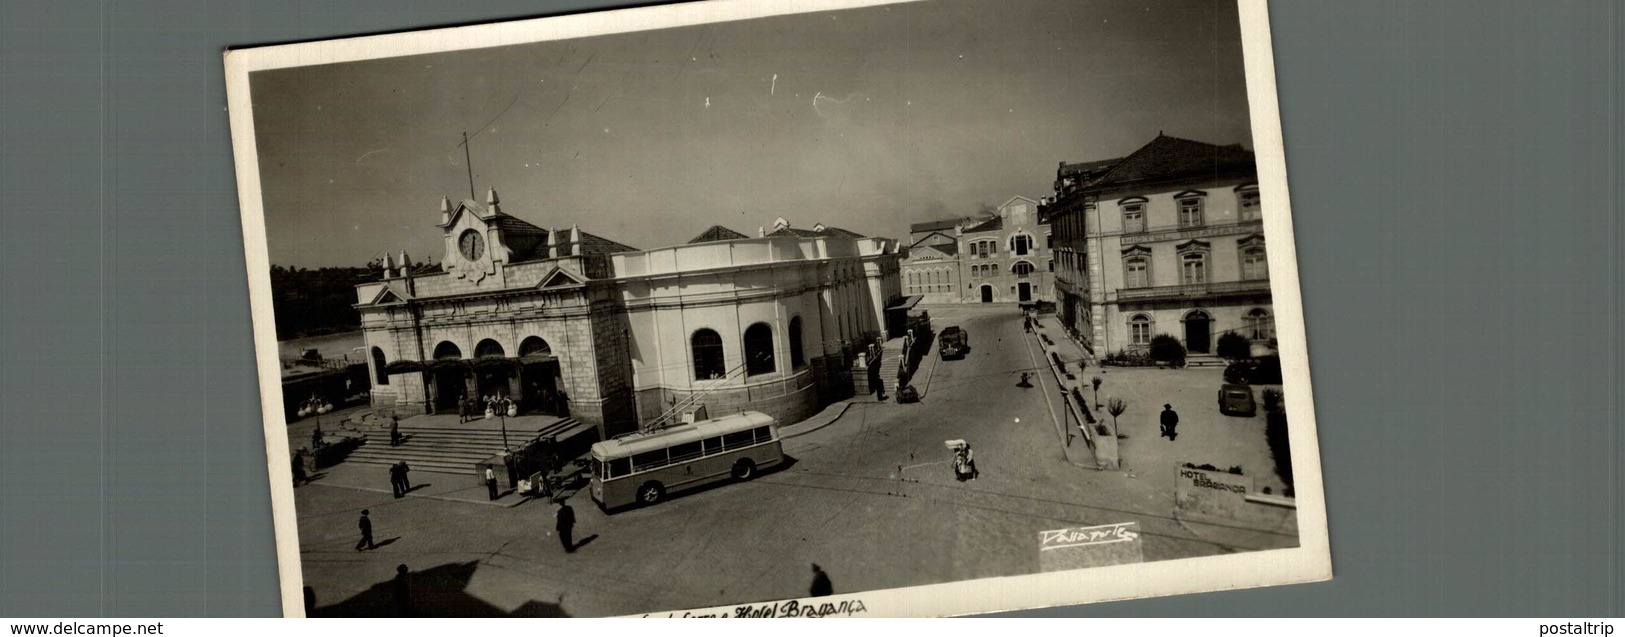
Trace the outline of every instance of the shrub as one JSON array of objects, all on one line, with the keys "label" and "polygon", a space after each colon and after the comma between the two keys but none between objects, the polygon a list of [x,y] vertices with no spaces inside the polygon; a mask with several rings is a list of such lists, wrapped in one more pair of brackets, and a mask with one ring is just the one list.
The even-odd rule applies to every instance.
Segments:
[{"label": "shrub", "polygon": [[1258,358],[1256,367],[1252,371],[1252,376],[1250,380],[1252,384],[1282,384],[1282,372],[1279,355],[1273,355]]},{"label": "shrub", "polygon": [[1231,466],[1227,472],[1234,475],[1243,475],[1243,471],[1241,466]]},{"label": "shrub", "polygon": [[1251,344],[1250,340],[1233,331],[1227,331],[1218,338],[1216,345],[1216,353],[1219,357],[1233,361],[1251,358]]},{"label": "shrub", "polygon": [[1096,433],[1101,436],[1109,436],[1110,432],[1104,424],[1096,424],[1095,429]]},{"label": "shrub", "polygon": [[1274,388],[1265,388],[1262,392],[1263,407],[1266,412],[1273,412],[1283,410],[1284,406],[1283,395],[1282,391]]},{"label": "shrub", "polygon": [[1275,471],[1289,488],[1293,485],[1293,472],[1289,438],[1287,428],[1287,421],[1285,412],[1278,410],[1269,412],[1266,417],[1266,427],[1265,431],[1266,439],[1275,463]]},{"label": "shrub", "polygon": [[1150,350],[1149,355],[1152,360],[1176,366],[1183,366],[1186,356],[1186,350],[1183,344],[1171,335],[1162,334],[1153,337],[1150,343]]}]

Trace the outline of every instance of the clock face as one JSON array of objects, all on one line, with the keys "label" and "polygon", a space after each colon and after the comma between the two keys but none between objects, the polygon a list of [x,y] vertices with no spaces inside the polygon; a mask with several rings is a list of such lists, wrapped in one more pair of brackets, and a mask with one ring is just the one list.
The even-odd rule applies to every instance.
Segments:
[{"label": "clock face", "polygon": [[459,248],[461,253],[468,261],[478,261],[483,254],[484,248],[484,242],[480,233],[475,230],[467,230],[459,237]]}]

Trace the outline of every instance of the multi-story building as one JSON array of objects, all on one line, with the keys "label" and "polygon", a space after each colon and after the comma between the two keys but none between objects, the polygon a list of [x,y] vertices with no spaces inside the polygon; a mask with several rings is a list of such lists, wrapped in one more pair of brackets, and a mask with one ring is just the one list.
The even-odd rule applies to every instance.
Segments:
[{"label": "multi-story building", "polygon": [[1016,195],[989,215],[911,224],[911,244],[902,267],[905,294],[920,296],[925,303],[1026,303],[1051,299],[1053,263],[1050,248],[1049,224],[1038,213],[1038,201]]},{"label": "multi-story building", "polygon": [[1124,158],[1079,164],[1063,164],[1058,171],[1055,198],[1045,204],[1045,215],[1055,229],[1059,266],[1055,285],[1060,318],[1080,342],[1097,355],[1146,348],[1154,335],[1171,334],[1183,342],[1191,354],[1211,353],[1218,335],[1233,331],[1261,343],[1274,337],[1266,244],[1253,154],[1238,145],[1220,146],[1162,135]]},{"label": "multi-story building", "polygon": [[1017,195],[999,206],[994,217],[973,225],[959,228],[961,279],[965,282],[963,302],[974,303],[1016,302],[1025,303],[1051,299],[1053,264],[1050,248],[1050,228],[1048,223],[1041,223],[1037,201]]},{"label": "multi-story building", "polygon": [[688,244],[642,251],[572,228],[546,230],[503,212],[493,190],[483,204],[442,200],[439,226],[446,244],[440,272],[422,275],[386,262],[384,279],[356,286],[376,404],[431,413],[456,410],[460,396],[507,395],[529,412],[566,408],[571,416],[596,426],[603,437],[631,430],[684,404],[703,404],[711,414],[757,409],[788,423],[802,419],[852,385],[846,376],[854,352],[896,323],[888,309],[901,299],[897,242],[833,228],[793,229],[781,219],[770,235],[754,237],[713,226]]}]

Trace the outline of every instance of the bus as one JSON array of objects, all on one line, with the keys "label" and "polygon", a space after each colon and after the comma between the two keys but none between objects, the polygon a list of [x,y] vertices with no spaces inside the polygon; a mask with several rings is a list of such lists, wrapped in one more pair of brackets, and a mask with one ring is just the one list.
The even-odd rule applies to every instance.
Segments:
[{"label": "bus", "polygon": [[632,504],[650,505],[661,501],[669,493],[731,478],[740,482],[752,478],[762,469],[780,463],[784,458],[775,419],[765,414],[752,411],[726,417],[696,422],[647,433],[638,433],[596,443],[591,448],[591,496],[600,507],[609,510]]}]

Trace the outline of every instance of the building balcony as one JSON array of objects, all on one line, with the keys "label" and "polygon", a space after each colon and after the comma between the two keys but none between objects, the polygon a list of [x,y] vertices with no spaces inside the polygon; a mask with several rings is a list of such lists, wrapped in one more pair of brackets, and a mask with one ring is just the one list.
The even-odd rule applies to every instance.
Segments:
[{"label": "building balcony", "polygon": [[1269,294],[1271,290],[1269,279],[1257,279],[1184,285],[1121,289],[1115,295],[1114,301],[1118,303],[1138,301],[1153,301]]}]

